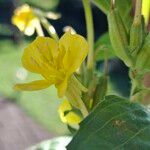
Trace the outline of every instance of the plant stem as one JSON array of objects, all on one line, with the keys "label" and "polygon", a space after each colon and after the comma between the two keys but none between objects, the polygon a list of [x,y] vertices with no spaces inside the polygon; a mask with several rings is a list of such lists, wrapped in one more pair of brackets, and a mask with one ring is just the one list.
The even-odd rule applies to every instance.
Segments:
[{"label": "plant stem", "polygon": [[111,0],[111,6],[110,4],[112,10],[113,8],[114,10],[115,0]]},{"label": "plant stem", "polygon": [[55,39],[57,42],[59,39],[59,38],[54,27],[47,21],[48,20],[43,17],[41,17],[41,22],[42,24],[45,28],[51,37]]},{"label": "plant stem", "polygon": [[92,12],[89,0],[82,0],[83,5],[84,9],[86,22],[87,34],[87,38],[89,46],[89,50],[87,63],[87,67],[88,69],[93,71],[94,63],[94,32],[93,23],[93,19]]},{"label": "plant stem", "polygon": [[130,96],[130,100],[134,102],[138,102],[142,101],[142,94],[140,90],[142,89],[142,86],[143,84],[141,79],[137,79],[138,72],[136,71],[138,70],[130,70],[130,75],[129,73],[131,80],[132,86],[131,87]]},{"label": "plant stem", "polygon": [[107,49],[105,49],[105,53],[104,66],[104,76],[108,76],[109,67],[108,64],[108,54]]},{"label": "plant stem", "polygon": [[[142,95],[141,91],[136,93],[133,93],[137,90],[143,89],[142,88],[142,86],[143,84],[140,79],[137,79],[138,72],[136,71],[138,70],[131,70],[130,74],[131,72],[130,76],[132,83],[131,91],[130,94],[131,92],[130,97],[131,101],[141,101],[142,99]],[[141,14],[142,4],[142,0],[136,0],[135,9],[135,13],[133,23],[133,27],[138,27],[141,23],[141,19],[142,15]],[[133,43],[135,39],[140,37],[138,36],[133,36],[133,38],[129,37],[133,40]]]},{"label": "plant stem", "polygon": [[[136,0],[135,11],[134,19],[133,23],[136,24],[140,24],[141,22],[141,14],[142,4],[142,0]],[[136,38],[136,37],[135,36],[135,38]]]}]

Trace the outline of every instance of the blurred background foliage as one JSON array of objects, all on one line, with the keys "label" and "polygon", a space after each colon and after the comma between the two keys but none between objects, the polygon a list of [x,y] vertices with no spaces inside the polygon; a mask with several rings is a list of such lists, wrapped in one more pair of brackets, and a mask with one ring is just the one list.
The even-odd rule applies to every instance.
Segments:
[{"label": "blurred background foliage", "polygon": [[[73,27],[79,34],[86,36],[86,29],[85,25],[84,14],[82,5],[81,0],[0,0],[0,57],[0,96],[8,99],[12,101],[23,108],[26,113],[33,117],[33,118],[50,131],[56,134],[62,135],[68,132],[66,128],[60,120],[57,111],[57,109],[61,101],[57,96],[55,87],[48,88],[48,89],[36,92],[15,92],[12,88],[15,83],[18,82],[32,81],[33,78],[38,78],[38,76],[29,73],[21,67],[21,58],[23,50],[36,36],[36,33],[31,37],[27,37],[20,33],[18,29],[11,24],[11,17],[15,8],[23,3],[27,3],[33,7],[37,7],[43,10],[57,12],[61,14],[61,18],[57,20],[50,20],[51,24],[55,27],[59,35],[63,35],[63,27],[69,25]],[[111,93],[115,91],[120,94],[127,97],[129,95],[129,91],[130,83],[128,75],[128,71],[124,64],[120,61],[116,59],[113,53],[111,53],[111,58],[109,62],[110,84],[109,91]],[[109,49],[111,49],[109,38],[107,33],[107,20],[105,15],[99,9],[92,5],[93,12],[95,33],[95,39],[97,39],[103,34],[102,38],[98,41]],[[96,58],[97,62],[97,69],[102,72],[103,68],[103,62],[102,62],[104,54],[103,53],[98,53]]]},{"label": "blurred background foliage", "polygon": [[39,0],[21,0],[22,3],[28,3],[28,4],[42,9],[47,10],[55,10],[55,9],[58,5],[60,0],[41,0],[43,1]]}]

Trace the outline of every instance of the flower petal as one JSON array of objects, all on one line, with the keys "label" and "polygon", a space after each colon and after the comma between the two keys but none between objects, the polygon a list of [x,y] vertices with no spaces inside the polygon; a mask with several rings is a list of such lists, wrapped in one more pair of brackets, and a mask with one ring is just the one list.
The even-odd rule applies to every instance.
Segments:
[{"label": "flower petal", "polygon": [[63,63],[64,67],[67,71],[70,74],[76,71],[80,66],[83,61],[86,57],[88,53],[88,45],[86,40],[81,36],[77,34],[72,35],[70,32],[66,32],[68,33],[65,33],[62,37],[59,42],[59,48],[61,49],[65,49],[66,51],[65,55],[63,59]]},{"label": "flower petal", "polygon": [[56,41],[51,38],[45,37],[37,37],[24,51],[24,53],[22,59],[22,63],[24,67],[28,70],[32,72],[41,74],[45,77],[51,75],[49,74],[53,75],[55,74],[54,61],[58,54],[58,45]]},{"label": "flower petal", "polygon": [[29,36],[33,35],[35,31],[35,27],[31,26],[29,26],[25,28],[24,33],[25,35]]},{"label": "flower petal", "polygon": [[148,25],[150,14],[150,0],[143,0],[142,3],[142,15],[143,15],[146,26]]},{"label": "flower petal", "polygon": [[31,9],[29,5],[25,4],[26,5],[23,5],[17,8],[14,12],[14,14],[12,18],[12,23],[18,27],[21,31],[25,31],[27,29],[25,28],[29,28],[31,29],[32,27],[32,33],[33,31],[33,27],[34,29],[33,24],[33,20],[37,20],[38,19],[35,15],[32,9]]},{"label": "flower petal", "polygon": [[63,82],[60,83],[55,85],[57,89],[58,93],[58,95],[60,98],[64,96],[66,91],[67,87],[68,78],[66,77]]},{"label": "flower petal", "polygon": [[54,83],[46,80],[38,80],[36,81],[31,82],[22,84],[16,84],[14,87],[15,90],[19,90],[30,91],[39,90],[47,88],[52,84]]},{"label": "flower petal", "polygon": [[[72,108],[69,102],[67,101],[69,100],[64,100],[61,105],[60,105],[58,110],[60,117],[61,121],[68,124],[79,124],[81,121],[81,117],[74,112],[70,110],[72,110]],[[68,112],[65,116],[65,111],[66,113],[68,110]]]},{"label": "flower petal", "polygon": [[79,124],[81,121],[81,119],[77,114],[73,112],[69,112],[65,117],[67,121],[68,124]]}]

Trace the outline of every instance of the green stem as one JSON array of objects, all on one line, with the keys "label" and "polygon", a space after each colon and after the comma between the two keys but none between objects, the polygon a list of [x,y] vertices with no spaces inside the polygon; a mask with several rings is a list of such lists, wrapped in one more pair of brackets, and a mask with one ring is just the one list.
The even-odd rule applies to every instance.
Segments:
[{"label": "green stem", "polygon": [[111,6],[110,4],[112,10],[113,8],[114,10],[115,0],[111,0]]},{"label": "green stem", "polygon": [[[132,85],[131,90],[130,100],[133,102],[141,102],[142,100],[142,95],[141,91],[136,91],[138,92],[136,93],[132,93],[135,92],[135,88],[140,88],[139,89],[140,90],[141,85],[142,83],[137,80],[134,81],[132,81]],[[138,90],[138,89],[137,89],[137,90]]]},{"label": "green stem", "polygon": [[104,76],[108,76],[109,67],[108,64],[108,54],[107,49],[105,49],[105,53],[104,66]]},{"label": "green stem", "polygon": [[136,24],[140,24],[141,22],[141,14],[142,4],[142,0],[136,0],[135,11],[134,19],[133,23]]},{"label": "green stem", "polygon": [[86,86],[86,65],[85,61],[81,64],[80,71],[81,77],[81,81],[84,86]]},{"label": "green stem", "polygon": [[59,40],[59,38],[54,27],[47,21],[48,20],[43,17],[41,17],[41,22],[42,24],[45,28],[51,37],[57,41]]},{"label": "green stem", "polygon": [[138,102],[142,101],[142,94],[140,90],[141,88],[142,90],[142,84],[143,86],[142,80],[136,78],[137,76],[137,72],[138,74],[137,70],[130,70],[130,76],[132,84],[131,89],[130,96],[130,100],[134,102]]},{"label": "green stem", "polygon": [[93,19],[92,12],[89,0],[82,0],[83,5],[85,13],[86,24],[87,32],[87,38],[89,46],[89,50],[87,63],[87,67],[88,69],[93,71],[94,63],[94,32],[93,23]]}]

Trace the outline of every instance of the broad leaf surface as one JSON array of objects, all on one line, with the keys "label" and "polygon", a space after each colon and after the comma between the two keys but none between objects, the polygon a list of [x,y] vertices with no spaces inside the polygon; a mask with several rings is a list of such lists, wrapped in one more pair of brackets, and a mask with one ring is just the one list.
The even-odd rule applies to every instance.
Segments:
[{"label": "broad leaf surface", "polygon": [[98,104],[94,111],[82,122],[81,122],[79,131],[77,133],[73,139],[67,147],[68,150],[98,150],[102,149],[111,150],[149,150],[150,148],[150,111],[145,107],[135,103],[133,103],[126,99],[115,96],[107,96],[102,102]]}]

